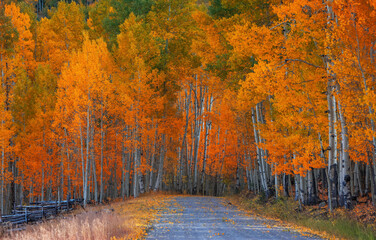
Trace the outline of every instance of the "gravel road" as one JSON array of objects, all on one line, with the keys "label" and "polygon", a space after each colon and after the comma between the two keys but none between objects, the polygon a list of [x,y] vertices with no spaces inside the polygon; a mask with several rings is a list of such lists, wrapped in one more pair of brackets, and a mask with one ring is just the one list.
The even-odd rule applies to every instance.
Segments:
[{"label": "gravel road", "polygon": [[281,226],[278,222],[247,215],[242,212],[232,205],[220,198],[208,197],[178,197],[173,199],[170,208],[162,213],[159,219],[154,222],[152,227],[148,232],[147,239],[162,239],[166,240],[181,239],[210,239],[212,238],[236,240],[241,239],[298,239],[321,239],[314,236],[308,236],[308,234],[302,234],[286,227]]}]

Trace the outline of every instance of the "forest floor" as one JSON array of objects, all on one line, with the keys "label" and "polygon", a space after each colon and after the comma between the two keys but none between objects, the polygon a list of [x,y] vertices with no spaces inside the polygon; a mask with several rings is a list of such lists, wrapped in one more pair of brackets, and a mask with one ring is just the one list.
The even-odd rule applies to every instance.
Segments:
[{"label": "forest floor", "polygon": [[109,204],[90,206],[85,209],[81,208],[69,213],[61,215],[55,219],[32,225],[27,225],[25,230],[12,232],[8,234],[0,235],[0,239],[34,240],[61,239],[99,240],[140,239],[209,239],[214,238],[233,239],[291,239],[376,239],[375,234],[376,224],[372,217],[375,213],[375,210],[365,206],[357,207],[350,212],[339,209],[329,215],[325,207],[305,207],[302,211],[296,202],[286,199],[264,201],[258,196],[244,193],[223,198],[189,196],[164,193],[148,193],[135,199],[119,200],[114,201]]},{"label": "forest floor", "polygon": [[159,213],[168,207],[171,203],[172,195],[165,193],[151,193],[144,194],[137,198],[131,198],[124,200],[116,200],[108,204],[93,206],[89,206],[85,209],[81,208],[75,210],[69,213],[60,215],[55,219],[36,224],[27,224],[25,230],[7,233],[0,234],[0,239],[8,240],[12,239],[17,240],[76,240],[105,240],[134,239],[141,239],[145,238],[147,230],[151,227],[152,220],[157,218]]},{"label": "forest floor", "polygon": [[355,205],[354,209],[350,211],[340,208],[336,209],[330,213],[326,206],[321,206],[317,205],[311,206],[299,206],[299,203],[290,198],[278,198],[280,199],[270,198],[267,202],[259,195],[255,195],[249,192],[243,192],[243,193],[225,198],[234,204],[240,209],[250,212],[254,215],[259,216],[277,221],[282,222],[294,229],[301,231],[319,235],[324,238],[329,239],[376,239],[376,208],[372,206],[370,201]]}]

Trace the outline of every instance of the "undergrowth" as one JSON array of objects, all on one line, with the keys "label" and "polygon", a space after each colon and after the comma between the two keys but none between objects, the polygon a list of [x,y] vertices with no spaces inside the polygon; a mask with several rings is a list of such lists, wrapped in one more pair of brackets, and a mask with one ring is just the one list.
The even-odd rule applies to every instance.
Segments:
[{"label": "undergrowth", "polygon": [[0,238],[6,240],[14,239],[21,240],[67,240],[106,240],[135,239],[141,239],[145,237],[147,233],[147,229],[151,226],[151,221],[156,218],[160,210],[164,209],[168,204],[170,196],[162,193],[145,194],[135,199],[133,198],[123,201],[119,200],[110,204],[94,206],[83,209],[76,210],[72,213],[63,215],[53,220],[49,220],[39,224],[31,225],[27,225],[25,230],[11,232]]},{"label": "undergrowth", "polygon": [[260,215],[293,224],[296,228],[303,227],[303,231],[308,230],[312,233],[317,234],[325,238],[356,239],[376,240],[376,223],[373,221],[367,222],[363,222],[358,219],[357,211],[348,211],[342,208],[337,209],[331,213],[327,209],[327,207],[307,206],[300,208],[299,203],[290,198],[271,199],[267,201],[260,196],[248,194],[242,194],[229,197],[231,201],[235,202],[241,209],[251,211],[253,214]]}]

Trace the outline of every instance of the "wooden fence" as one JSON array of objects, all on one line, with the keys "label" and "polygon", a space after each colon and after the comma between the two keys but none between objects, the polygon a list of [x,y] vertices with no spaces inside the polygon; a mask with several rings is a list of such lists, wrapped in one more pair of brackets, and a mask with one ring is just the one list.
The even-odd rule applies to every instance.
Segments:
[{"label": "wooden fence", "polygon": [[72,210],[73,207],[78,204],[82,205],[84,199],[70,199],[72,200],[60,201],[62,202],[54,201],[48,201],[29,203],[32,205],[26,206],[17,206],[12,212],[13,214],[0,216],[0,225],[17,225],[41,220],[58,214],[62,212],[66,212]]}]

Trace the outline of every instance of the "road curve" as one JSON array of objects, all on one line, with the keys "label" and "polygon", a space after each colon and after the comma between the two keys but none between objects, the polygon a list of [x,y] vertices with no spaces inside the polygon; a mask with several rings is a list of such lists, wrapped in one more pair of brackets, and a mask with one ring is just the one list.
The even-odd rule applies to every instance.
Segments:
[{"label": "road curve", "polygon": [[304,239],[321,239],[314,236],[303,235],[288,228],[280,226],[277,222],[256,217],[247,216],[231,204],[227,204],[223,199],[212,197],[177,197],[172,200],[172,203],[168,210],[162,213],[159,219],[154,222],[152,227],[148,232],[146,239],[162,239],[166,240],[185,239],[229,239],[233,240],[244,239],[295,239],[299,240]]}]

